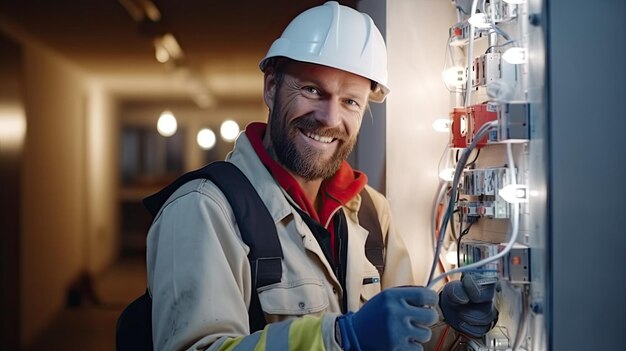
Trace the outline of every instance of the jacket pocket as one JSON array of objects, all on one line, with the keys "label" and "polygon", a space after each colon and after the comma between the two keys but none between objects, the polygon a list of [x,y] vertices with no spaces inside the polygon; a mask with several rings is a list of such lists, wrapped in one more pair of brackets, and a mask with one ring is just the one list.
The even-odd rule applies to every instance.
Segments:
[{"label": "jacket pocket", "polygon": [[322,282],[312,279],[307,279],[284,283],[278,283],[259,289],[259,298],[262,308],[266,314],[281,315],[303,315],[316,313],[325,310],[329,304],[329,299],[325,292]]},{"label": "jacket pocket", "polygon": [[379,273],[374,267],[373,270],[367,270],[364,275],[361,288],[361,304],[366,302],[381,291],[381,279]]}]

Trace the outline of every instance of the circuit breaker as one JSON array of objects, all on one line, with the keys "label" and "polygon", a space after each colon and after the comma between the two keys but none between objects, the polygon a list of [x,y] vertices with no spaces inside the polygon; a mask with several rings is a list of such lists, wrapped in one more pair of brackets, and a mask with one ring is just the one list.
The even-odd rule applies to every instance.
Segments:
[{"label": "circuit breaker", "polygon": [[533,307],[541,304],[545,295],[542,284],[534,280],[535,274],[543,269],[541,255],[533,254],[540,248],[535,244],[544,241],[539,232],[531,230],[529,225],[533,214],[528,204],[528,193],[534,189],[529,183],[534,171],[531,166],[532,142],[535,127],[531,123],[541,98],[531,88],[542,83],[535,81],[543,76],[529,74],[534,57],[530,52],[529,37],[537,38],[536,29],[530,25],[529,6],[526,1],[502,0],[482,1],[451,1],[457,13],[457,21],[449,24],[447,50],[456,54],[447,56],[444,71],[452,69],[457,73],[464,73],[464,77],[456,77],[454,89],[449,89],[451,96],[449,109],[450,127],[449,162],[455,166],[455,174],[440,202],[448,211],[438,218],[439,228],[447,229],[438,240],[437,251],[453,260],[440,265],[454,277],[466,267],[499,277],[496,304],[500,312],[498,323],[484,338],[465,342],[463,346],[468,350],[544,350],[546,346],[541,310]]}]

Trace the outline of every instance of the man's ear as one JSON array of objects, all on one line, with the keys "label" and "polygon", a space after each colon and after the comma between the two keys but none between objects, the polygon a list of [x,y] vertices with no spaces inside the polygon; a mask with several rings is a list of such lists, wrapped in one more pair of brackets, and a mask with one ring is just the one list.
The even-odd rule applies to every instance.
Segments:
[{"label": "man's ear", "polygon": [[277,86],[274,71],[270,69],[265,71],[264,80],[264,99],[266,106],[270,109],[272,109],[274,105],[275,95],[277,90]]}]

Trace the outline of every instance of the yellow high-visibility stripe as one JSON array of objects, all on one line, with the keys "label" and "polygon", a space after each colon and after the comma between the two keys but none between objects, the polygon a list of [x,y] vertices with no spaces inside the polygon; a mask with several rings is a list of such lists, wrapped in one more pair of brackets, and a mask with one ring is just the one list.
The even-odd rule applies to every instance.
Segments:
[{"label": "yellow high-visibility stripe", "polygon": [[293,321],[289,333],[289,345],[291,350],[312,350],[324,351],[325,349],[322,334],[322,318],[320,318],[309,316],[304,316]]},{"label": "yellow high-visibility stripe", "polygon": [[[219,348],[220,351],[228,351],[251,350],[255,351],[276,350],[276,347],[284,349],[287,344],[289,350],[300,350],[325,351],[322,333],[322,318],[308,316],[279,323],[286,323],[287,325],[281,326],[271,324],[266,326],[264,330],[245,337],[228,338]],[[272,326],[276,328],[268,346],[268,335]],[[286,326],[289,326],[286,334],[287,329]]]}]

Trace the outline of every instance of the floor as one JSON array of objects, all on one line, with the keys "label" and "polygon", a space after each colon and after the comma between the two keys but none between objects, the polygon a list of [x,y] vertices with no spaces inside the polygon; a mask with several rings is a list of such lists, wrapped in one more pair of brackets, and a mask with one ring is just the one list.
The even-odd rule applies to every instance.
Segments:
[{"label": "floor", "polygon": [[109,271],[94,280],[94,288],[97,297],[101,300],[99,304],[90,304],[86,306],[68,308],[63,311],[33,345],[26,351],[43,350],[60,350],[71,351],[75,350],[106,351],[115,350],[115,326],[117,318],[125,306],[144,292],[146,288],[145,269],[145,258],[141,256],[120,259]]}]

